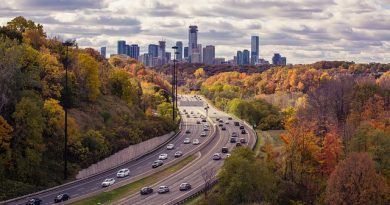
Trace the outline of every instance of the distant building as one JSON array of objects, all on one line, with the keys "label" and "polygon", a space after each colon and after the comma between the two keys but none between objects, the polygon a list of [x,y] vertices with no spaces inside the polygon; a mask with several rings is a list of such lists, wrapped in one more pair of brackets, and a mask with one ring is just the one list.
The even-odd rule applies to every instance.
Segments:
[{"label": "distant building", "polygon": [[188,43],[189,41],[188,48],[188,57],[190,62],[192,63],[192,54],[193,50],[197,48],[198,44],[197,43],[197,37],[198,27],[195,25],[190,25],[189,28],[189,32]]},{"label": "distant building", "polygon": [[214,64],[215,56],[215,46],[211,45],[207,45],[204,49],[203,47],[203,63],[211,65]]},{"label": "distant building", "polygon": [[177,41],[176,44],[177,48],[178,46],[177,50],[178,54],[176,54],[176,60],[181,61],[183,57],[183,43],[181,41]]},{"label": "distant building", "polygon": [[279,53],[275,53],[272,59],[272,64],[276,66],[285,66],[287,61],[286,58],[287,57],[282,57]]},{"label": "distant building", "polygon": [[242,60],[242,64],[245,65],[249,65],[250,63],[250,53],[249,51],[245,49],[244,51],[243,49]]},{"label": "distant building", "polygon": [[122,40],[119,40],[118,43],[117,54],[127,55],[126,54],[126,41]]},{"label": "distant building", "polygon": [[191,63],[202,63],[203,59],[202,58],[202,45],[200,44],[198,44],[196,48],[192,49],[191,59]]},{"label": "distant building", "polygon": [[106,47],[101,47],[100,52],[101,56],[104,58],[106,58]]},{"label": "distant building", "polygon": [[165,62],[166,56],[165,52],[167,51],[165,51],[166,47],[166,42],[164,41],[159,41],[158,52],[159,65],[163,65],[167,62]]},{"label": "distant building", "polygon": [[217,65],[224,64],[225,62],[225,58],[215,58],[214,63]]},{"label": "distant building", "polygon": [[129,55],[131,58],[138,59],[139,55],[140,48],[139,47],[137,44],[132,44],[130,47]]},{"label": "distant building", "polygon": [[259,36],[252,36],[251,39],[251,54],[250,59],[251,57],[251,63],[252,65],[256,65],[258,62],[260,57],[259,52],[260,54],[259,49]]},{"label": "distant building", "polygon": [[183,51],[184,55],[184,59],[188,59],[188,47],[184,47],[184,53]]},{"label": "distant building", "polygon": [[237,61],[236,64],[239,65],[243,65],[243,56],[242,51],[237,51],[236,60]]},{"label": "distant building", "polygon": [[171,52],[167,52],[165,53],[166,55],[165,61],[166,60],[165,62],[168,63],[170,63],[171,59]]},{"label": "distant building", "polygon": [[147,53],[143,53],[145,54],[140,55],[139,60],[140,61],[146,66],[152,66],[152,58],[151,54]]},{"label": "distant building", "polygon": [[158,45],[154,44],[149,44],[148,47],[148,54],[149,54],[153,57],[158,57]]}]

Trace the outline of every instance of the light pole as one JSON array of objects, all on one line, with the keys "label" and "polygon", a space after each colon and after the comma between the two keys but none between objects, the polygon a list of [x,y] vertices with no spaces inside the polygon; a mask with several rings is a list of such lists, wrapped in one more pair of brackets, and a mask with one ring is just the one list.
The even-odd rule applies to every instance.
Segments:
[{"label": "light pole", "polygon": [[69,46],[73,46],[75,42],[74,40],[66,40],[63,44],[65,47],[66,45],[66,51],[65,70],[65,84],[64,103],[65,118],[64,127],[64,152],[63,156],[64,164],[64,180],[68,179],[67,178],[67,166],[68,138],[67,126],[68,122],[67,116],[68,102],[68,66],[69,62],[68,55],[68,50]]},{"label": "light pole", "polygon": [[[173,64],[172,81],[172,97],[173,105],[172,103],[173,115],[173,122],[175,119],[175,110],[177,106],[177,90],[176,83],[177,85],[176,70],[176,51],[178,48],[177,46],[173,46],[172,49],[174,49],[174,57]],[[176,107],[175,104],[175,100],[176,102]]]}]

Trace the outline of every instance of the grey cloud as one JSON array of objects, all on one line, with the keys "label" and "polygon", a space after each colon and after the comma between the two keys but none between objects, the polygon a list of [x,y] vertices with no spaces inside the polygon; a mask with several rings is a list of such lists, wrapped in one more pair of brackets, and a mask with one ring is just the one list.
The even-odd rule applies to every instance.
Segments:
[{"label": "grey cloud", "polygon": [[87,9],[99,8],[103,7],[101,1],[93,0],[18,0],[15,5],[19,8],[29,9],[48,10],[74,10]]}]

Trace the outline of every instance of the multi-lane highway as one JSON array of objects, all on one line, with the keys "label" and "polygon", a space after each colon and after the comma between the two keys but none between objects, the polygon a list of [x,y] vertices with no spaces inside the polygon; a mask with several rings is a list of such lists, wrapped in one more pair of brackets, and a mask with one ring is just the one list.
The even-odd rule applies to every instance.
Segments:
[{"label": "multi-lane highway", "polygon": [[[25,204],[28,199],[32,197],[37,197],[43,200],[43,204],[53,204],[56,196],[61,193],[66,193],[70,195],[72,201],[101,192],[108,188],[102,188],[101,183],[107,178],[115,178],[116,182],[110,189],[120,186],[150,175],[176,161],[183,159],[191,153],[197,153],[201,156],[181,170],[165,179],[157,184],[151,185],[155,191],[153,194],[142,196],[137,193],[115,203],[128,204],[170,204],[183,197],[202,188],[204,181],[201,175],[201,168],[205,169],[212,168],[216,170],[221,167],[226,156],[224,153],[221,160],[216,161],[211,159],[214,153],[221,153],[221,148],[225,146],[232,150],[236,144],[229,142],[230,137],[233,132],[239,133],[239,138],[243,137],[248,141],[247,145],[253,145],[255,142],[255,136],[249,127],[245,126],[249,134],[241,134],[239,127],[235,126],[233,122],[238,120],[229,120],[229,115],[220,111],[209,105],[208,114],[204,108],[207,103],[199,97],[189,96],[181,96],[179,102],[180,113],[182,116],[182,132],[168,143],[176,145],[173,150],[167,150],[165,145],[155,151],[140,158],[134,161],[131,161],[119,167],[82,180],[71,183],[31,196],[8,203],[9,204]],[[164,160],[164,165],[155,169],[152,168],[152,164],[162,153],[166,153],[169,157]],[[116,178],[116,174],[118,170],[124,168],[130,169],[130,176],[123,178]],[[179,191],[179,185],[183,182],[187,182],[192,185],[192,189],[184,192]],[[157,190],[159,185],[165,185],[170,188],[170,192],[165,194],[157,194]],[[217,118],[221,119],[226,130],[221,130],[218,124]],[[206,131],[206,137],[201,137],[205,125],[208,125],[210,131]],[[175,151],[183,151],[183,156],[179,158],[174,157]],[[185,145],[183,142],[185,138],[190,138],[191,143]],[[192,142],[194,139],[198,139],[201,143],[195,146]],[[201,116],[205,116],[208,115],[207,122],[202,122]]]},{"label": "multi-lane highway", "polygon": [[[229,152],[236,147],[236,143],[230,143],[230,138],[233,132],[235,132],[239,135],[237,139],[244,138],[247,142],[245,145],[252,147],[255,143],[255,134],[252,129],[240,121],[240,125],[244,125],[247,134],[241,134],[241,130],[239,126],[234,126],[235,119],[228,120],[232,117],[216,109],[212,106],[209,106],[208,115],[215,127],[217,128],[216,133],[211,143],[201,150],[200,149],[201,156],[200,158],[188,166],[178,172],[159,182],[151,186],[156,190],[157,190],[159,186],[168,186],[170,190],[168,193],[162,194],[158,194],[157,191],[149,195],[134,194],[114,204],[140,204],[138,205],[147,204],[173,204],[183,198],[199,190],[204,187],[205,182],[202,176],[202,171],[211,169],[216,170],[220,169],[228,154],[222,154],[222,160],[212,160],[214,153],[221,153],[222,147],[228,147]],[[184,96],[179,103],[181,112],[185,109],[204,114],[205,112],[203,104],[198,102],[197,98]],[[192,189],[187,191],[180,191],[179,187],[181,183],[189,183],[192,185]],[[221,130],[223,126],[227,130]],[[218,124],[224,124],[221,126]]]}]

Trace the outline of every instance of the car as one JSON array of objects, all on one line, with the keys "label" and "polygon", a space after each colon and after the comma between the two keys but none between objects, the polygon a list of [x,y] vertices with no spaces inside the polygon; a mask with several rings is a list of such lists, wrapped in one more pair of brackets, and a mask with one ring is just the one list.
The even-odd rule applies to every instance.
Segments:
[{"label": "car", "polygon": [[167,150],[171,150],[174,149],[174,144],[168,144],[167,146]]},{"label": "car", "polygon": [[226,130],[226,127],[222,127],[221,130]]},{"label": "car", "polygon": [[219,153],[215,153],[213,156],[213,160],[220,160],[221,158],[221,154]]},{"label": "car", "polygon": [[231,137],[230,139],[230,143],[236,143],[237,141],[235,137]]},{"label": "car", "polygon": [[149,187],[144,187],[140,190],[140,194],[143,195],[147,195],[153,193],[153,188]]},{"label": "car", "polygon": [[216,121],[219,122],[219,118],[216,118]]},{"label": "car", "polygon": [[228,147],[222,147],[222,148],[221,152],[224,153],[228,153],[229,152]]},{"label": "car", "polygon": [[223,123],[219,123],[219,125],[217,126],[222,127],[223,125]]},{"label": "car", "polygon": [[124,169],[120,169],[117,173],[117,177],[124,177],[129,176],[130,172],[131,171],[127,168],[122,168]]},{"label": "car", "polygon": [[199,120],[195,123],[197,124],[201,124],[201,122]]},{"label": "car", "polygon": [[191,110],[190,114],[194,114],[193,110],[192,112]]},{"label": "car", "polygon": [[185,138],[183,142],[185,143],[183,144],[189,144],[190,142],[190,138]]},{"label": "car", "polygon": [[187,131],[184,133],[188,134],[192,132],[190,130],[185,130]]},{"label": "car", "polygon": [[221,123],[223,123],[223,120],[221,119],[218,121]]},{"label": "car", "polygon": [[206,119],[202,119],[202,122],[206,122]]},{"label": "car", "polygon": [[188,114],[185,116],[188,118],[190,118],[190,115]]},{"label": "car", "polygon": [[168,155],[165,153],[163,153],[159,155],[159,160],[164,160],[168,158]]},{"label": "car", "polygon": [[158,193],[161,194],[163,194],[169,192],[169,188],[166,186],[160,186],[158,189]]},{"label": "car", "polygon": [[177,158],[183,155],[184,154],[180,151],[176,151],[178,152],[175,152],[174,157]]},{"label": "car", "polygon": [[205,131],[201,132],[201,136],[200,134],[201,137],[206,137],[207,135]]},{"label": "car", "polygon": [[152,163],[152,168],[156,168],[163,165],[163,161],[161,160],[157,160]]},{"label": "car", "polygon": [[236,145],[236,147],[238,147],[242,146],[240,142],[237,142]]},{"label": "car", "polygon": [[57,195],[54,200],[55,203],[58,203],[69,200],[70,198],[69,194],[65,193],[63,193],[58,195]]},{"label": "car", "polygon": [[225,124],[230,124],[230,122],[228,121],[226,121]]},{"label": "car", "polygon": [[245,144],[246,143],[246,139],[244,138],[240,138],[240,143]]},{"label": "car", "polygon": [[242,124],[239,128],[242,130],[245,129],[245,128]]},{"label": "car", "polygon": [[228,117],[228,120],[232,120],[232,117]]},{"label": "car", "polygon": [[191,184],[187,183],[181,183],[179,187],[179,190],[182,191],[186,191],[191,189],[191,187],[192,189]]},{"label": "car", "polygon": [[240,126],[239,122],[235,121],[234,124],[236,126]]},{"label": "car", "polygon": [[192,142],[193,145],[199,145],[200,143],[201,142],[197,139],[194,139]]},{"label": "car", "polygon": [[216,112],[212,113],[215,114],[216,114]]},{"label": "car", "polygon": [[101,187],[107,187],[113,185],[115,183],[115,179],[113,178],[108,178],[104,180],[101,185],[103,186]]},{"label": "car", "polygon": [[244,129],[242,129],[241,132],[241,134],[246,134],[246,130]]},{"label": "car", "polygon": [[26,202],[26,205],[40,205],[42,202],[42,200],[38,198],[31,198],[30,200]]},{"label": "car", "polygon": [[209,130],[208,127],[205,126],[203,129],[203,131],[208,131]]},{"label": "car", "polygon": [[232,137],[238,137],[238,134],[236,132],[232,132]]},{"label": "car", "polygon": [[186,109],[183,109],[183,112],[187,112]]},{"label": "car", "polygon": [[230,154],[226,154],[226,158],[230,157],[232,155]]}]

